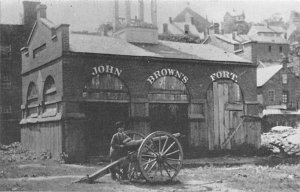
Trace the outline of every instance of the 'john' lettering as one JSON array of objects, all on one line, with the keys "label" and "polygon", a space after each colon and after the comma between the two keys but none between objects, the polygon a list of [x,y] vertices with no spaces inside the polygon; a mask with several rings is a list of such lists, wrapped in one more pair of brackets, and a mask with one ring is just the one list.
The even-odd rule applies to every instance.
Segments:
[{"label": "'john' lettering", "polygon": [[112,74],[118,76],[120,76],[122,72],[123,71],[115,67],[108,65],[101,65],[97,67],[93,67],[92,75],[94,75],[106,73]]},{"label": "'john' lettering", "polygon": [[172,69],[168,69],[164,68],[163,69],[156,71],[151,75],[148,77],[147,81],[151,84],[153,84],[154,81],[159,78],[165,76],[173,76],[179,79],[184,83],[187,83],[188,79],[188,77],[186,76],[181,72],[177,70]]}]

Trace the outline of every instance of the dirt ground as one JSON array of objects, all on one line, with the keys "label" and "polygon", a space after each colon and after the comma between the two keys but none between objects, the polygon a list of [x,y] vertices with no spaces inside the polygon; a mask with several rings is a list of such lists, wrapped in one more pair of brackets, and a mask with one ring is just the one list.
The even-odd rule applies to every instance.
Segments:
[{"label": "dirt ground", "polygon": [[133,192],[154,191],[193,191],[197,192],[202,191],[263,191],[267,192],[282,191],[300,191],[300,158],[281,158],[273,156],[267,157],[240,157],[224,156],[222,157],[195,159],[189,160],[185,160],[184,167],[179,174],[173,183],[163,184],[131,183],[127,181],[119,182],[111,180],[109,175],[100,178],[92,184],[72,183],[74,181],[103,167],[98,165],[86,165],[60,164],[52,160],[42,160],[28,161],[20,163],[14,162],[2,162],[0,165],[0,190],[3,191],[103,191],[107,192],[112,191],[129,191]]},{"label": "dirt ground", "polygon": [[[93,184],[81,183],[72,183],[75,181],[104,167],[108,163],[89,165],[64,164],[64,155],[57,157],[51,157],[51,154],[47,152],[40,154],[24,149],[20,143],[14,143],[8,146],[0,146],[0,191],[99,191],[108,192],[112,191],[148,192],[156,191],[171,192],[179,192],[184,191],[193,192],[210,191],[233,192],[237,191],[250,192],[300,192],[300,156],[286,153],[273,153],[259,157],[253,155],[249,157],[241,156],[226,155],[208,158],[189,159],[185,159],[183,163],[183,167],[174,181],[170,183],[158,184],[151,184],[143,182],[130,183],[129,181],[122,181],[120,182],[111,180],[110,174],[98,179]],[[300,128],[295,129],[284,127],[277,127],[262,136],[262,143],[269,148],[269,142],[282,143],[283,149],[289,151],[294,150],[299,151],[300,147],[299,139],[300,137]],[[246,151],[247,148],[242,148],[239,154]]]}]

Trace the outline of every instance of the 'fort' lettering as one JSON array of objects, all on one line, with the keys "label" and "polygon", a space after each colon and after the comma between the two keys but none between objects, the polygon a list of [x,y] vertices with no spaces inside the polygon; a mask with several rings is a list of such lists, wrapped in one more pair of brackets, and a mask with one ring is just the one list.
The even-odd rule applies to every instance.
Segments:
[{"label": "'fort' lettering", "polygon": [[122,72],[123,71],[115,67],[108,65],[101,65],[97,67],[93,67],[93,70],[92,75],[94,75],[106,73],[112,74],[118,76],[120,76]]},{"label": "'fort' lettering", "polygon": [[226,71],[219,71],[215,73],[214,72],[211,76],[210,74],[210,79],[211,77],[212,81],[215,81],[219,79],[229,79],[235,82],[237,82],[237,78],[238,76],[234,73]]}]

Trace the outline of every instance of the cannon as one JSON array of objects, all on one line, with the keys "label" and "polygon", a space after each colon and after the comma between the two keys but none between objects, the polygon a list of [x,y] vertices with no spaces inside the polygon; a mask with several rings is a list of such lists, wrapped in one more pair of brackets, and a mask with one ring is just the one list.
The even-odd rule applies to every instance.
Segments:
[{"label": "cannon", "polygon": [[92,174],[78,180],[74,183],[91,183],[97,179],[109,173],[109,169],[117,167],[121,163],[128,163],[128,176],[129,180],[134,181],[139,181],[143,180],[151,183],[158,182],[164,182],[173,180],[178,174],[182,166],[183,158],[183,152],[182,147],[180,143],[177,138],[180,136],[180,133],[171,134],[171,133],[161,131],[157,131],[150,134],[146,137],[142,134],[137,132],[131,131],[126,131],[127,135],[133,139],[125,144],[125,148],[128,152],[128,155],[117,160],[113,162],[96,172]]}]

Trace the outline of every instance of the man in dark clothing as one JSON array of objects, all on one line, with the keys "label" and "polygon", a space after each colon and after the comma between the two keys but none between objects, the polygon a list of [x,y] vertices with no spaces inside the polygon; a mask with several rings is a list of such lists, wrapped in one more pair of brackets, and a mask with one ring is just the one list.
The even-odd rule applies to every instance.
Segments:
[{"label": "man in dark clothing", "polygon": [[[118,132],[113,135],[111,141],[110,150],[110,154],[111,162],[115,161],[127,155],[127,151],[125,148],[125,144],[132,139],[124,133],[124,122],[120,121],[119,120],[116,124],[117,129],[118,127]],[[129,162],[123,162],[115,168],[110,170],[112,179],[115,180],[117,179],[116,173],[118,172],[122,179],[127,179],[128,163]]]}]

